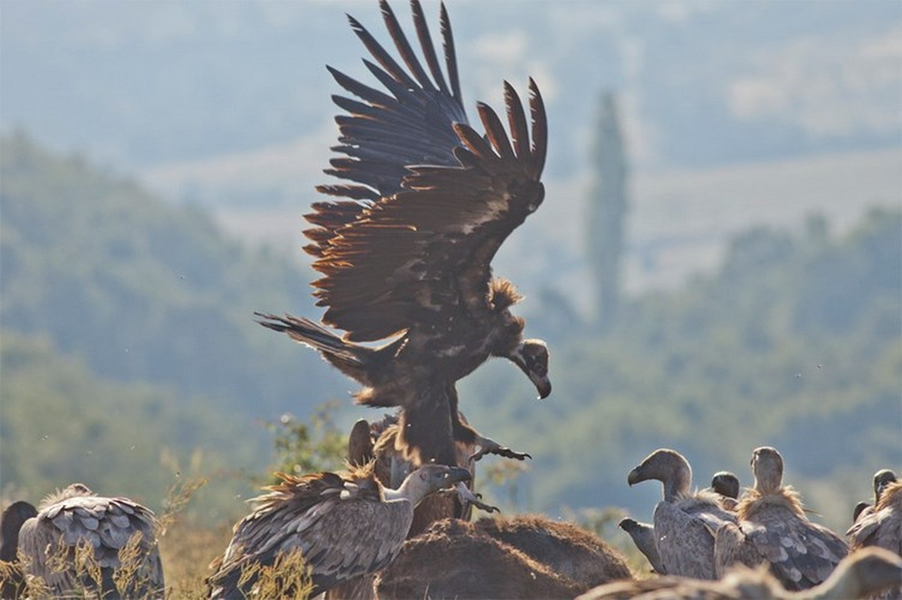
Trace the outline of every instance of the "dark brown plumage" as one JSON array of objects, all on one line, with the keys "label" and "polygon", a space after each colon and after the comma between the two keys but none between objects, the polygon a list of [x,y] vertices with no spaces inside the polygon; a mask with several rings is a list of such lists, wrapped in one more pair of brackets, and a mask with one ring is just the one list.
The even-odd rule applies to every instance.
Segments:
[{"label": "dark brown plumage", "polygon": [[754,487],[747,491],[737,508],[738,524],[727,524],[717,530],[715,554],[719,572],[724,572],[736,563],[752,566],[764,563],[787,590],[805,590],[824,581],[848,551],[845,541],[828,529],[808,520],[798,495],[792,488],[782,485],[783,461],[778,451],[770,447],[761,447],[754,450],[751,464],[755,480]]},{"label": "dark brown plumage", "polygon": [[[417,464],[454,464],[455,440],[516,459],[526,457],[501,446],[458,419],[458,400],[455,383],[493,356],[508,358],[530,378],[543,398],[550,393],[547,346],[539,340],[523,340],[524,321],[509,310],[521,297],[509,281],[492,277],[491,261],[504,240],[541,204],[545,193],[540,177],[545,161],[547,130],[545,110],[536,84],[529,81],[531,127],[519,97],[510,83],[503,84],[510,133],[493,110],[480,102],[476,107],[486,135],[479,134],[468,124],[459,89],[453,39],[446,10],[440,9],[447,76],[442,72],[419,1],[412,1],[413,22],[428,71],[419,61],[388,3],[380,0],[381,13],[403,64],[391,56],[356,19],[350,18],[352,27],[375,60],[365,64],[386,91],[371,88],[331,68],[335,81],[357,99],[335,96],[334,100],[346,113],[336,118],[341,133],[329,173],[353,183],[318,187],[319,191],[342,199],[315,203],[307,219],[314,227],[304,232],[312,243],[306,247],[322,277],[314,283],[319,305],[327,308],[322,323],[345,331],[341,337],[309,319],[261,314],[262,324],[317,349],[331,364],[364,386],[355,401],[371,406],[397,406],[403,409],[398,447]],[[356,343],[389,340],[377,349]]]},{"label": "dark brown plumage", "polygon": [[577,600],[847,600],[861,598],[871,598],[873,594],[892,587],[902,576],[902,558],[881,549],[869,549],[851,554],[841,562],[831,576],[817,587],[804,591],[789,592],[764,568],[753,570],[743,566],[733,567],[720,581],[707,581],[684,577],[668,576],[636,581],[617,582],[600,586],[577,598]]},{"label": "dark brown plumage", "polygon": [[606,582],[621,579],[631,579],[633,575],[623,555],[597,536],[573,524],[549,519],[538,515],[521,515],[512,517],[482,518],[475,523],[476,529],[522,552],[537,562],[546,565],[550,570],[575,582],[585,590]]},{"label": "dark brown plumage", "polygon": [[688,461],[678,452],[668,449],[657,449],[628,474],[628,483],[632,485],[647,480],[659,480],[663,487],[663,500],[656,505],[653,522],[656,545],[663,570],[669,574],[687,576],[702,579],[716,579],[714,556],[714,537],[712,533],[722,524],[735,521],[735,515],[721,506],[719,496],[707,490],[691,491],[692,473]]},{"label": "dark brown plumage", "polygon": [[[126,498],[118,497],[112,498],[97,496],[85,484],[75,483],[61,491],[50,495],[41,502],[37,515],[24,521],[19,532],[18,551],[28,557],[21,570],[29,576],[42,579],[51,595],[58,597],[74,594],[102,594],[104,598],[135,597],[163,597],[165,589],[163,570],[155,535],[156,519],[149,509]],[[116,585],[115,572],[121,568],[120,551],[130,544],[135,544],[136,552],[134,563],[129,566],[137,572],[121,589]],[[91,576],[90,570],[78,569],[76,565],[76,549],[79,545],[91,549],[94,563],[99,569],[99,580]]]},{"label": "dark brown plumage", "polygon": [[376,577],[377,596],[382,600],[415,598],[432,600],[465,598],[482,599],[517,598],[523,600],[546,600],[558,598],[572,598],[586,588],[557,573],[518,550],[491,537],[468,522],[454,519],[435,523],[424,533],[407,541],[395,561]]},{"label": "dark brown plumage", "polygon": [[469,478],[468,470],[440,465],[426,465],[410,474],[398,490],[383,488],[375,478],[371,469],[356,470],[346,476],[330,473],[320,473],[298,477],[279,473],[282,483],[267,488],[271,492],[255,499],[257,508],[235,526],[233,537],[222,559],[215,562],[217,571],[209,580],[212,598],[240,598],[253,592],[256,576],[248,577],[241,581],[242,571],[251,565],[270,566],[282,555],[299,550],[310,569],[314,596],[344,581],[381,570],[394,559],[407,535],[416,505],[431,493]]},{"label": "dark brown plumage", "polygon": [[[898,555],[902,555],[902,482],[888,481],[879,485],[878,500],[872,511],[867,514],[863,514],[846,533],[853,551],[865,548],[877,547],[889,550]],[[895,587],[885,590],[881,595],[877,596],[872,600],[902,600],[902,576]]]}]

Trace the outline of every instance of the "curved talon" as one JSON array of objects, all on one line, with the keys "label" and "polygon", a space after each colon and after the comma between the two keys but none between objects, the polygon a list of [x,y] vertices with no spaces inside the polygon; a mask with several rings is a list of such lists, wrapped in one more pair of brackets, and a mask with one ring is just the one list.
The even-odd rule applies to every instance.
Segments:
[{"label": "curved talon", "polygon": [[464,505],[468,504],[490,513],[495,512],[501,512],[499,508],[486,504],[480,500],[482,494],[475,494],[461,482],[458,484],[457,489],[458,494],[461,501]]},{"label": "curved talon", "polygon": [[480,449],[469,457],[469,461],[474,462],[480,460],[485,454],[495,454],[506,458],[518,460],[533,459],[529,453],[514,451],[491,440],[483,438],[479,443]]}]

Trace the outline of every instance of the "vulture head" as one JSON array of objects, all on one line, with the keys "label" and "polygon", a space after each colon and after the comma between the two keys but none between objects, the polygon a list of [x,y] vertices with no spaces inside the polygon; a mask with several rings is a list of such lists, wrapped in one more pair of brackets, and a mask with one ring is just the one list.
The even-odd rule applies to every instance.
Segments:
[{"label": "vulture head", "polygon": [[540,399],[546,398],[551,392],[551,384],[548,374],[549,353],[545,342],[537,339],[526,339],[514,348],[508,358],[522,370],[536,387]]},{"label": "vulture head", "polygon": [[371,427],[369,422],[365,419],[359,419],[354,425],[349,435],[348,444],[348,462],[352,465],[362,467],[374,458],[374,444],[371,433]]},{"label": "vulture head", "polygon": [[857,521],[860,515],[867,509],[871,507],[871,504],[865,501],[859,501],[855,506],[853,510],[853,524]]},{"label": "vulture head", "polygon": [[396,492],[392,495],[391,490],[386,490],[386,498],[389,500],[401,498],[406,499],[412,503],[415,508],[424,498],[437,491],[471,479],[471,472],[465,468],[434,464],[428,464],[417,469],[408,475]]},{"label": "vulture head", "polygon": [[738,499],[740,488],[740,483],[738,477],[733,473],[726,471],[720,471],[713,476],[711,484],[713,491],[722,496],[727,498]]},{"label": "vulture head", "polygon": [[670,502],[688,494],[691,486],[691,468],[688,461],[678,452],[668,449],[658,449],[645,458],[638,466],[631,470],[628,476],[628,482],[630,486],[646,480],[657,480],[662,483],[664,490],[664,500]]},{"label": "vulture head", "polygon": [[783,467],[783,459],[779,452],[773,447],[759,447],[754,450],[751,461],[751,468],[755,478],[754,488],[761,494],[771,494],[776,492],[782,487]]},{"label": "vulture head", "polygon": [[874,483],[875,503],[879,501],[882,494],[889,485],[897,481],[897,476],[891,469],[883,469],[874,474]]},{"label": "vulture head", "polygon": [[30,518],[37,516],[37,511],[35,507],[29,503],[24,501],[18,501],[11,504],[4,510],[0,519],[0,560],[13,563],[16,559],[19,532],[23,524]]}]

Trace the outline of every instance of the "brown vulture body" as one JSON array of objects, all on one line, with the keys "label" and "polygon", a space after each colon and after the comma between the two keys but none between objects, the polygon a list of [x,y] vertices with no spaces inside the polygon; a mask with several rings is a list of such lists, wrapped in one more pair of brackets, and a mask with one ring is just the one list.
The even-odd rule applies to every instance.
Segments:
[{"label": "brown vulture body", "polygon": [[668,576],[635,581],[615,582],[598,587],[581,596],[576,600],[845,600],[873,598],[875,594],[893,586],[902,576],[902,558],[890,552],[880,549],[868,549],[851,554],[841,562],[830,577],[817,587],[803,591],[786,591],[774,576],[762,567],[753,570],[741,565],[732,568],[717,582],[684,577]]},{"label": "brown vulture body", "polygon": [[282,483],[269,487],[270,492],[255,499],[256,509],[235,526],[232,539],[223,557],[213,562],[217,572],[210,578],[211,598],[241,598],[254,592],[256,576],[243,576],[250,568],[273,565],[282,556],[299,551],[311,573],[314,596],[343,582],[380,570],[394,559],[407,535],[416,505],[431,493],[469,478],[468,470],[442,465],[426,465],[408,476],[398,490],[385,489],[376,479],[371,469],[358,469],[346,476],[333,473],[320,473],[298,477],[279,473]]},{"label": "brown vulture body", "polygon": [[[38,508],[37,515],[24,521],[18,534],[18,551],[27,558],[21,569],[28,577],[42,580],[43,584],[34,582],[38,589],[45,589],[51,596],[60,597],[75,594],[101,595],[105,598],[134,597],[163,598],[165,591],[164,574],[155,535],[156,519],[150,510],[126,498],[119,497],[111,498],[98,496],[83,484],[75,483],[43,500]],[[117,586],[116,575],[119,569],[136,571],[129,581]],[[128,547],[134,549],[134,557],[129,564],[123,565],[120,559],[120,551]],[[88,551],[94,557],[79,567],[79,556]]]},{"label": "brown vulture body", "polygon": [[[385,90],[374,89],[330,68],[338,84],[357,98],[332,97],[346,113],[337,117],[341,143],[333,149],[345,156],[332,159],[328,173],[353,183],[318,187],[319,191],[341,199],[317,202],[307,218],[315,227],[304,232],[311,242],[305,249],[316,258],[312,266],[324,276],[313,283],[319,306],[326,307],[323,324],[345,331],[342,336],[306,318],[261,314],[262,324],[317,349],[327,361],[365,387],[356,396],[357,402],[371,406],[396,406],[402,409],[398,447],[418,465],[432,462],[455,465],[455,441],[514,458],[525,458],[484,437],[458,418],[456,383],[492,356],[507,358],[524,371],[544,398],[550,391],[547,349],[543,341],[523,339],[524,321],[508,310],[521,298],[510,282],[493,277],[490,263],[505,238],[541,205],[545,191],[539,179],[545,162],[547,130],[544,106],[536,85],[529,81],[531,128],[522,104],[512,85],[503,85],[510,134],[494,111],[482,103],[476,105],[486,135],[478,134],[467,122],[459,88],[453,40],[446,10],[440,10],[447,76],[442,71],[419,1],[412,1],[413,20],[426,67],[420,62],[388,3],[380,1],[382,14],[401,61],[396,61],[357,20],[350,18],[351,26],[376,61],[365,64]],[[379,348],[357,343],[385,341]]]},{"label": "brown vulture body", "polygon": [[687,460],[678,452],[668,449],[657,449],[628,474],[629,485],[652,479],[660,481],[663,487],[663,500],[655,506],[653,522],[655,541],[662,568],[666,573],[703,579],[716,579],[713,532],[724,523],[736,522],[736,515],[722,507],[718,494],[705,490],[691,492],[691,468]]},{"label": "brown vulture body", "polygon": [[839,562],[849,552],[846,543],[832,531],[807,519],[798,494],[789,487],[782,485],[783,461],[778,451],[770,447],[759,447],[753,453],[752,462],[755,484],[744,496],[737,508],[738,523],[725,525],[718,530],[716,536],[716,558],[719,572],[724,572],[737,563],[749,566],[766,565],[787,590],[801,590],[810,588],[826,580]]}]

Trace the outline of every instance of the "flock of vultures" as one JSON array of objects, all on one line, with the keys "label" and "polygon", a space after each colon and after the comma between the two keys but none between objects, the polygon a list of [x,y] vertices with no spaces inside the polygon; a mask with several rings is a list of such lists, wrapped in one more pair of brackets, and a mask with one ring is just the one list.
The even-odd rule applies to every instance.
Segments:
[{"label": "flock of vultures", "polygon": [[[316,595],[343,598],[902,598],[902,485],[891,471],[877,472],[873,503],[856,509],[852,526],[843,537],[810,520],[797,492],[783,484],[783,459],[774,447],[755,448],[751,462],[754,483],[741,494],[737,476],[719,472],[708,489],[693,490],[688,460],[674,450],[657,449],[628,474],[626,482],[661,481],[664,494],[648,524],[625,518],[620,525],[648,559],[651,573],[634,573],[622,555],[600,538],[571,524],[536,516],[471,518],[473,509],[491,512],[474,485],[476,462],[489,453],[523,461],[529,457],[479,433],[460,411],[455,383],[493,356],[509,359],[532,381],[542,399],[551,393],[546,343],[524,337],[524,321],[510,311],[521,298],[511,282],[493,276],[490,262],[507,236],[543,203],[541,177],[547,149],[546,113],[538,87],[530,79],[526,104],[510,84],[504,83],[505,124],[486,104],[476,104],[483,134],[468,123],[461,94],[450,22],[444,5],[440,12],[441,62],[418,0],[410,2],[419,53],[384,0],[380,11],[397,52],[394,57],[353,17],[349,23],[372,57],[363,62],[380,85],[372,88],[330,67],[331,74],[348,95],[332,97],[343,113],[335,118],[341,132],[329,173],[343,182],[316,188],[329,199],[312,204],[306,247],[322,277],[313,283],[318,304],[326,309],[320,322],[288,315],[257,314],[262,324],[316,349],[329,363],[363,386],[354,399],[362,405],[395,409],[380,422],[358,421],[349,435],[347,473],[283,474],[234,528],[231,543],[213,563],[207,582],[210,598],[267,597],[259,574],[291,555],[300,556]],[[2,597],[80,594],[108,597],[163,597],[165,584],[152,511],[126,498],[98,496],[81,483],[46,498],[37,509],[24,501],[11,504],[3,514],[0,559],[8,563]],[[121,576],[127,558],[130,577]]]}]

